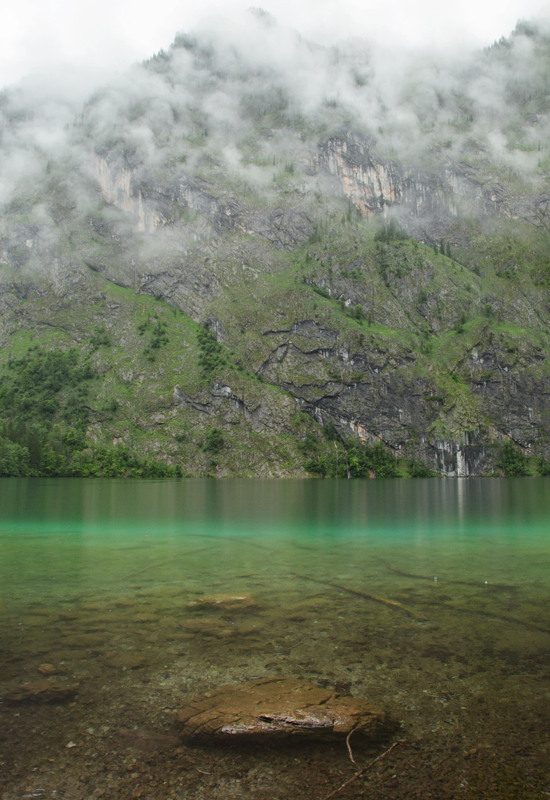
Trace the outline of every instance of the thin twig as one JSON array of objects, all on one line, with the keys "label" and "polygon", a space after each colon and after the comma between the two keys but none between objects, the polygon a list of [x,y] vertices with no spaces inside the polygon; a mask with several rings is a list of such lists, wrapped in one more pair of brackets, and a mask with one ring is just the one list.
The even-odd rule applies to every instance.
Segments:
[{"label": "thin twig", "polygon": [[360,769],[355,760],[353,754],[350,743],[351,736],[355,732],[356,728],[355,727],[351,729],[346,738],[346,745],[351,763],[358,769]]},{"label": "thin twig", "polygon": [[[330,800],[354,782],[378,762],[387,755],[398,745],[403,742],[400,739],[391,745],[386,751],[374,759],[367,765],[363,768],[358,770],[353,776],[329,794],[325,796],[322,800]],[[350,749],[348,741],[353,731],[348,736],[346,740],[348,746],[348,750]],[[353,761],[354,765],[355,761]]]}]

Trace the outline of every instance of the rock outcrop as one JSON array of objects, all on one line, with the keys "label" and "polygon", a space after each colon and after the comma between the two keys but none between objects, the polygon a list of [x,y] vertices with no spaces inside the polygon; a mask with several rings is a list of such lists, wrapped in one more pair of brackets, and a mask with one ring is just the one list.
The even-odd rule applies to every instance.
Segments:
[{"label": "rock outcrop", "polygon": [[462,214],[485,218],[526,215],[535,220],[546,206],[543,196],[528,204],[518,202],[499,181],[464,162],[448,161],[436,169],[422,171],[378,156],[373,141],[350,133],[344,136],[333,137],[321,144],[315,162],[316,166],[335,177],[343,193],[365,217],[394,211],[412,235],[424,236],[430,243],[447,234]]}]

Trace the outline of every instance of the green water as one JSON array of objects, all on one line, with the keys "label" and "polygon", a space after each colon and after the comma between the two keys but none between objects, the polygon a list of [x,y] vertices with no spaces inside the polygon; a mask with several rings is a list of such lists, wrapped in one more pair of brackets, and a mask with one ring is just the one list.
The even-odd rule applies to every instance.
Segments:
[{"label": "green water", "polygon": [[166,709],[176,709],[186,698],[224,683],[280,674],[326,683],[352,694],[368,696],[389,707],[403,723],[405,735],[419,743],[433,737],[465,747],[499,750],[505,763],[494,796],[504,797],[526,768],[516,754],[514,776],[507,776],[507,756],[539,728],[536,748],[548,748],[547,725],[540,713],[548,705],[550,530],[550,479],[343,481],[188,480],[172,481],[14,480],[0,480],[0,696],[36,678],[41,664],[53,664],[57,681],[78,681],[82,737],[98,723],[90,720],[91,706],[108,720],[112,712],[135,727]]},{"label": "green water", "polygon": [[161,587],[174,582],[191,591],[206,591],[221,584],[229,591],[242,587],[241,570],[245,564],[257,572],[253,577],[268,594],[289,571],[305,569],[317,578],[356,575],[360,589],[367,577],[381,587],[393,581],[384,563],[415,573],[487,583],[533,584],[545,581],[549,560],[550,480],[380,481],[376,482],[336,481],[126,481],[7,480],[0,482],[0,582],[3,604],[25,606],[32,599],[51,602],[77,590],[94,593],[98,590],[114,594],[128,590],[138,575],[144,584]]}]

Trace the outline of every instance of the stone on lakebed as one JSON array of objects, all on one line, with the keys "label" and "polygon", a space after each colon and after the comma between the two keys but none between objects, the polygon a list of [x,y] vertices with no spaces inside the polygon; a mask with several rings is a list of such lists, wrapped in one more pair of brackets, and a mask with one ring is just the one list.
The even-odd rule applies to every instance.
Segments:
[{"label": "stone on lakebed", "polygon": [[344,738],[353,731],[355,736],[378,739],[396,729],[397,724],[380,708],[363,699],[339,694],[331,689],[292,679],[268,678],[248,681],[238,685],[227,685],[197,698],[186,708],[178,713],[177,718],[183,726],[183,738],[191,740],[221,742],[239,742],[284,741],[290,737],[317,740],[332,740]]},{"label": "stone on lakebed", "polygon": [[41,704],[63,704],[74,700],[78,694],[79,684],[54,683],[47,680],[39,680],[21,685],[16,689],[4,695],[3,700],[6,705]]},{"label": "stone on lakebed", "polygon": [[224,611],[241,611],[255,609],[257,606],[257,600],[250,594],[217,594],[213,595],[206,595],[195,597],[186,604],[187,608],[200,610],[207,609],[218,609]]}]

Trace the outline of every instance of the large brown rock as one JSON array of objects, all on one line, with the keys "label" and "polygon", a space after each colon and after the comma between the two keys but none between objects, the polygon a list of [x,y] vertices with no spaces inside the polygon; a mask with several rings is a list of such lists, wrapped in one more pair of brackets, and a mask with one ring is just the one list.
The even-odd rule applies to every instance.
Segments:
[{"label": "large brown rock", "polygon": [[379,738],[396,727],[383,710],[362,699],[338,694],[333,690],[291,679],[265,679],[249,681],[238,685],[223,686],[214,692],[205,694],[199,697],[177,715],[178,720],[183,726],[184,738],[222,742],[240,741],[283,740],[289,737],[301,737],[332,740],[345,737],[351,732],[371,738]]}]

